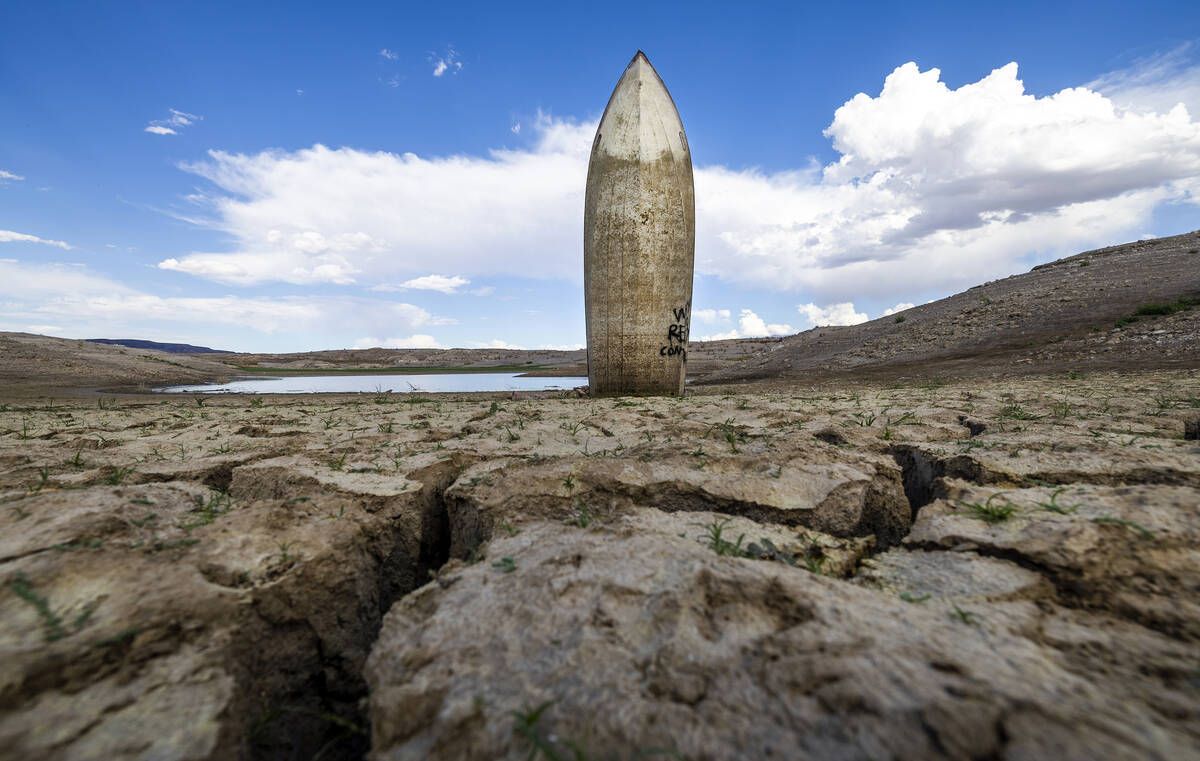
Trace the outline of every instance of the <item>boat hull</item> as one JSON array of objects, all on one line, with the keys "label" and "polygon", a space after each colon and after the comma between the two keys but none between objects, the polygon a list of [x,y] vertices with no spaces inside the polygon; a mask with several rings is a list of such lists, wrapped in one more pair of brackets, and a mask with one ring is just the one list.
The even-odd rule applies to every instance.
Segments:
[{"label": "boat hull", "polygon": [[674,104],[663,82],[640,51],[626,69],[611,97],[593,143],[586,186],[585,209],[584,258],[589,387],[592,394],[682,394],[685,382],[694,264],[695,219],[692,163],[686,136]]}]

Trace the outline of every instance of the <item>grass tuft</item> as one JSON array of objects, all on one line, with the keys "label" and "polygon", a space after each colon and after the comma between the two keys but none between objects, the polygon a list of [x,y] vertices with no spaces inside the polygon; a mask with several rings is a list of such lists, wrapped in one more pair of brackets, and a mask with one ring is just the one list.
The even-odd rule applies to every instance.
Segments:
[{"label": "grass tuft", "polygon": [[50,607],[48,600],[36,592],[22,570],[18,571],[9,583],[10,587],[16,595],[29,604],[34,607],[42,621],[45,631],[45,639],[48,643],[65,637],[68,633],[64,627],[62,620]]},{"label": "grass tuft", "polygon": [[1126,527],[1138,533],[1140,538],[1150,540],[1156,540],[1155,534],[1138,523],[1108,515],[1102,515],[1092,519],[1092,523],[1110,524],[1122,526]]},{"label": "grass tuft", "polygon": [[1078,505],[1066,506],[1068,505],[1059,505],[1057,501],[1060,494],[1067,490],[1064,486],[1054,491],[1049,501],[1037,503],[1037,506],[1043,510],[1059,514],[1074,514],[1078,509]]},{"label": "grass tuft", "polygon": [[705,530],[705,534],[697,538],[700,543],[705,545],[719,556],[731,556],[738,557],[745,556],[741,546],[746,535],[740,534],[736,542],[732,542],[724,537],[724,529],[732,519],[726,519],[722,521],[714,521],[708,524],[699,524]]},{"label": "grass tuft", "polygon": [[972,612],[960,608],[957,604],[953,604],[952,617],[964,624],[975,626],[979,626],[979,616]]},{"label": "grass tuft", "polygon": [[[962,500],[955,500],[959,505],[967,509],[972,513],[971,517],[989,523],[1000,523],[1010,518],[1016,511],[1016,506],[999,492],[992,494],[983,504],[966,502]],[[1003,503],[992,504],[997,498],[1003,499]]]}]

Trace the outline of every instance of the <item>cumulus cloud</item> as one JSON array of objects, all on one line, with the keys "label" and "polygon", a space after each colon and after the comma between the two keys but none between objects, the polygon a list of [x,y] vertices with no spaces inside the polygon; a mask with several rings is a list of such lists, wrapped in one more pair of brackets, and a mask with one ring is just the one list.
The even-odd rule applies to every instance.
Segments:
[{"label": "cumulus cloud", "polygon": [[4,184],[9,181],[21,181],[26,178],[4,170],[0,170],[0,184]]},{"label": "cumulus cloud", "polygon": [[813,327],[853,325],[865,322],[870,318],[864,313],[859,313],[855,311],[853,303],[848,302],[829,305],[823,308],[811,303],[799,305],[798,310],[809,322]]},{"label": "cumulus cloud", "polygon": [[457,276],[448,277],[432,274],[405,281],[399,285],[383,284],[375,286],[371,290],[381,291],[430,290],[450,295],[458,293],[461,287],[470,283],[467,279]]},{"label": "cumulus cloud", "polygon": [[41,238],[33,235],[19,233],[12,231],[0,230],[0,242],[27,242],[36,243],[58,247],[64,249],[72,249],[70,245],[62,241]]},{"label": "cumulus cloud", "polygon": [[[741,309],[737,327],[729,331],[700,337],[701,341],[724,340],[738,338],[744,338],[789,335],[795,332],[791,325],[785,324],[768,324],[754,312],[749,309]],[[717,313],[723,312],[727,317],[729,314],[728,310],[721,310]]]},{"label": "cumulus cloud", "polygon": [[151,121],[144,131],[149,133],[162,135],[173,134],[178,134],[178,128],[186,127],[203,118],[204,117],[169,108],[168,110],[170,114],[167,118]]},{"label": "cumulus cloud", "polygon": [[183,167],[214,182],[218,192],[193,199],[212,213],[208,223],[232,236],[238,243],[233,253],[199,252],[162,261],[157,266],[240,286],[272,280],[301,284],[325,282],[383,284],[427,272],[430,264],[468,276],[496,275],[580,279],[579,230],[587,156],[594,127],[540,117],[540,139],[530,151],[495,151],[485,158],[461,156],[425,159],[412,154],[369,153],[347,148],[331,149],[320,145],[296,153],[271,152],[249,155],[210,151],[209,160]]},{"label": "cumulus cloud", "polygon": [[366,337],[359,339],[353,344],[352,348],[357,349],[380,348],[409,349],[437,349],[444,348],[433,336],[425,334],[416,334],[406,337],[381,339],[372,337]]},{"label": "cumulus cloud", "polygon": [[901,302],[890,308],[884,310],[881,316],[888,316],[913,308],[916,304],[904,302]]},{"label": "cumulus cloud", "polygon": [[880,230],[879,241],[894,245],[910,244],[934,232],[976,229],[1059,209],[1070,204],[1114,197],[1128,190],[1200,175],[1200,124],[1192,123],[1186,109],[1178,107],[1165,114],[1122,112],[1100,94],[1083,88],[1068,89],[1043,99],[1026,94],[1012,62],[979,81],[952,91],[942,82],[937,68],[922,72],[911,62],[891,73],[876,99],[861,93],[839,109],[826,133],[843,156],[823,174],[838,185],[853,182],[874,186],[873,192],[901,199],[913,210]]},{"label": "cumulus cloud", "polygon": [[388,60],[392,60],[393,61],[398,60],[399,56],[398,54],[386,48],[380,49],[379,55]]},{"label": "cumulus cloud", "polygon": [[[1015,63],[1002,66],[979,81],[951,90],[935,68],[923,71],[910,62],[888,74],[878,95],[858,94],[835,112],[826,133],[840,157],[827,166],[772,173],[716,167],[697,167],[697,272],[741,285],[798,293],[818,304],[900,299],[916,292],[953,290],[1014,272],[1020,257],[1045,259],[1141,234],[1163,202],[1200,202],[1200,125],[1182,105],[1158,110],[1123,106],[1101,92],[1081,86],[1040,98],[1025,92]],[[318,146],[294,152],[270,151],[248,155],[211,151],[207,160],[183,167],[213,182],[200,201],[208,205],[210,224],[235,241],[229,251],[193,253],[158,265],[227,283],[247,284],[265,281],[382,284],[419,276],[433,265],[468,278],[502,275],[580,281],[579,234],[588,153],[596,125],[538,116],[531,147],[476,156],[429,157]]]}]

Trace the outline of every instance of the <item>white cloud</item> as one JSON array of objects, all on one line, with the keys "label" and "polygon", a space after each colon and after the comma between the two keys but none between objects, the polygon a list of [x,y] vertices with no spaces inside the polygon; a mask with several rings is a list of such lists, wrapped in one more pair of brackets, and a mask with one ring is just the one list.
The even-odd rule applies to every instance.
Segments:
[{"label": "white cloud", "polygon": [[33,333],[45,335],[51,335],[62,331],[63,327],[56,325],[27,325],[27,331]]},{"label": "white cloud", "polygon": [[386,59],[394,61],[399,59],[399,55],[398,54],[386,48],[380,50],[379,54]]},{"label": "white cloud", "polygon": [[518,122],[513,124],[513,125],[510,129],[513,134],[520,134],[521,128],[521,124]]},{"label": "white cloud", "polygon": [[26,178],[4,170],[0,170],[0,184],[3,184],[9,181],[21,181]]},{"label": "white cloud", "polygon": [[294,153],[272,152],[248,155],[211,151],[209,161],[183,167],[214,182],[219,193],[197,200],[212,211],[208,223],[237,240],[234,253],[199,252],[162,261],[158,266],[236,285],[275,280],[300,284],[320,282],[382,284],[427,273],[431,264],[467,277],[521,274],[541,278],[581,278],[579,223],[592,127],[540,118],[538,142],[532,151],[494,151],[488,158],[458,157],[424,159],[412,154],[371,153],[318,146]]},{"label": "white cloud", "polygon": [[524,350],[525,347],[507,342],[502,340],[495,339],[487,342],[472,342],[472,348],[483,348],[509,350]]},{"label": "white cloud", "polygon": [[463,69],[463,64],[457,60],[458,54],[456,50],[452,47],[448,47],[446,52],[440,56],[431,55],[430,60],[433,64],[433,77],[440,77],[449,70],[452,74],[456,74]]},{"label": "white cloud", "polygon": [[913,308],[916,304],[904,302],[901,302],[890,308],[884,310],[881,316],[888,316]]},{"label": "white cloud", "polygon": [[1062,254],[1134,234],[1161,201],[1195,199],[1200,175],[1200,128],[1182,108],[1164,114],[1124,112],[1095,92],[1072,88],[1042,99],[1025,94],[1014,63],[996,70],[979,82],[952,91],[940,82],[937,69],[924,72],[908,63],[889,75],[879,96],[857,95],[838,110],[827,133],[842,158],[820,171],[762,176],[724,172],[697,174],[698,236],[716,236],[726,247],[696,252],[704,270],[753,285],[808,291],[821,299],[886,298],[915,290],[956,288],[1011,272],[1016,256]]},{"label": "white cloud", "polygon": [[692,318],[697,321],[701,322],[710,323],[729,320],[731,317],[731,312],[727,309],[700,309],[692,311]]},{"label": "white cloud", "polygon": [[486,296],[492,294],[495,290],[494,286],[487,286],[476,289],[473,289],[468,292],[472,295],[479,296]]},{"label": "white cloud", "polygon": [[204,117],[177,110],[169,107],[170,116],[164,119],[151,121],[148,126],[144,128],[145,132],[162,135],[173,134],[178,134],[177,128],[188,126]]},{"label": "white cloud", "polygon": [[266,230],[263,243],[268,246],[291,251],[291,256],[250,256],[232,257],[222,254],[192,254],[181,260],[170,258],[158,263],[158,268],[205,276],[217,281],[235,284],[248,284],[265,280],[279,280],[300,284],[326,282],[338,284],[352,284],[360,268],[346,254],[368,254],[383,251],[381,242],[362,232],[340,232],[328,236],[313,230],[296,231],[287,236],[278,229]]},{"label": "white cloud", "polygon": [[1193,114],[1200,115],[1200,64],[1195,61],[1194,54],[1198,46],[1196,42],[1186,42],[1173,49],[1138,59],[1128,68],[1104,74],[1085,85],[1089,89],[1103,94],[1119,108],[1163,112],[1167,112],[1180,102]]},{"label": "white cloud", "polygon": [[457,276],[447,277],[435,274],[431,274],[406,281],[398,285],[383,284],[373,287],[372,290],[381,291],[426,290],[434,291],[449,295],[458,293],[461,287],[470,283],[467,279]]},{"label": "white cloud", "polygon": [[[1014,63],[1001,67],[977,82],[950,90],[937,72],[906,63],[888,75],[878,96],[859,94],[837,110],[826,133],[841,156],[832,164],[770,174],[717,167],[696,168],[697,272],[737,284],[798,293],[818,304],[898,299],[919,292],[947,292],[1014,272],[1021,257],[1044,259],[1142,234],[1163,202],[1200,203],[1200,126],[1182,106],[1162,111],[1126,110],[1096,91],[1076,87],[1042,98],[1025,93]],[[515,274],[580,282],[579,228],[588,155],[595,126],[538,116],[531,148],[443,158],[326,148],[247,155],[212,151],[207,161],[183,167],[210,180],[211,225],[235,241],[229,252],[197,252],[159,265],[228,283],[396,283],[436,268],[470,278]]]},{"label": "white cloud", "polygon": [[435,349],[444,348],[433,336],[425,334],[415,334],[408,337],[382,339],[371,337],[365,337],[356,341],[352,347],[356,349],[379,348],[408,349]]},{"label": "white cloud", "polygon": [[[791,325],[785,324],[768,324],[750,309],[742,309],[738,321],[738,327],[726,332],[700,337],[701,341],[724,340],[738,338],[760,337],[789,335],[795,332]],[[728,316],[728,310],[719,310]]]},{"label": "white cloud", "polygon": [[62,241],[45,239],[32,235],[19,233],[12,231],[0,230],[0,242],[27,242],[36,243],[53,246],[65,249],[72,249],[70,245]]},{"label": "white cloud", "polygon": [[535,347],[540,350],[567,351],[578,351],[586,348],[586,344],[580,343],[575,343],[571,344],[542,344]]},{"label": "white cloud", "polygon": [[438,317],[415,305],[375,299],[335,297],[248,298],[235,296],[203,297],[165,297],[149,294],[88,271],[85,267],[60,264],[37,264],[8,259],[0,260],[0,300],[5,318],[25,323],[50,321],[83,332],[167,322],[205,330],[222,325],[248,329],[268,334],[326,331],[332,322],[361,334],[380,329],[405,330],[454,322],[448,318]]},{"label": "white cloud", "polygon": [[799,305],[798,310],[809,322],[813,327],[854,325],[865,322],[870,318],[864,313],[855,312],[853,302],[845,302],[829,305],[823,308],[811,303]]}]

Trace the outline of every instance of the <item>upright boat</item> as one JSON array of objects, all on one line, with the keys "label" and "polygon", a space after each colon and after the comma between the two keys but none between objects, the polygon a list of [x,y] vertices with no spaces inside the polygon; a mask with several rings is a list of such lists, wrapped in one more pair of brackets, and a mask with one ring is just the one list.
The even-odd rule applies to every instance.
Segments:
[{"label": "upright boat", "polygon": [[689,146],[677,109],[661,78],[643,53],[638,50],[615,87],[594,138],[587,179],[584,218],[584,259],[589,385],[592,395],[634,393],[683,394],[685,379],[694,264],[695,219],[693,175]]}]

